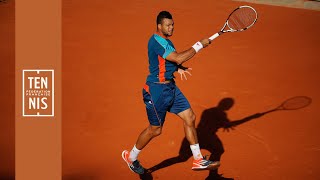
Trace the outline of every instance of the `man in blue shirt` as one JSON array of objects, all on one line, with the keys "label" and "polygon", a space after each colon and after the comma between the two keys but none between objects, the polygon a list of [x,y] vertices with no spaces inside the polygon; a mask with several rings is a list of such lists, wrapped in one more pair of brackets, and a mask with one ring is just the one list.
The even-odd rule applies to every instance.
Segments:
[{"label": "man in blue shirt", "polygon": [[157,17],[157,31],[150,39],[148,45],[149,69],[150,73],[147,78],[146,83],[143,89],[143,98],[146,108],[148,119],[150,125],[144,130],[140,134],[136,143],[130,152],[125,149],[122,153],[122,157],[133,172],[140,174],[144,174],[144,168],[142,167],[137,159],[139,153],[153,138],[161,134],[162,128],[165,121],[166,113],[169,112],[176,114],[184,121],[184,127],[186,139],[189,141],[191,150],[194,158],[192,170],[214,169],[219,167],[220,163],[219,161],[214,162],[207,160],[202,156],[198,142],[195,126],[195,115],[187,99],[176,85],[174,79],[173,73],[176,71],[180,72],[181,78],[187,78],[185,73],[189,74],[188,69],[183,67],[182,64],[190,59],[199,51],[210,44],[210,39],[204,39],[196,43],[188,49],[182,52],[176,52],[174,45],[168,38],[173,35],[174,25],[171,13],[162,10]]}]

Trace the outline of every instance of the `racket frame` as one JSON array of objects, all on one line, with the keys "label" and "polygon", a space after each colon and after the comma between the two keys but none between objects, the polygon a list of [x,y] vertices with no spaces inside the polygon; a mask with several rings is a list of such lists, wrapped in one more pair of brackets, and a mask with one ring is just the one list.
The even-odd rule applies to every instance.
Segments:
[{"label": "racket frame", "polygon": [[[210,37],[209,38],[211,41],[218,37],[219,36],[224,33],[231,32],[240,32],[245,30],[253,26],[256,22],[258,18],[258,16],[257,12],[254,8],[250,6],[244,5],[245,6],[240,6],[232,11],[228,17],[224,25],[219,32],[216,33]],[[251,9],[255,12],[256,16],[255,20],[252,23],[252,24],[245,28],[237,30],[233,29],[229,26],[229,20],[230,16],[237,10],[242,8],[249,8]],[[225,30],[224,30],[227,25],[229,29]]]}]

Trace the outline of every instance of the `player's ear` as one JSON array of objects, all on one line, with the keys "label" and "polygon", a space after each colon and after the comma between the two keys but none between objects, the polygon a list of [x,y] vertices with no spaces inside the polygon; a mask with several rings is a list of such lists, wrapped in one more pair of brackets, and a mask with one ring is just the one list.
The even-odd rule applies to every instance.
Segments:
[{"label": "player's ear", "polygon": [[161,30],[161,24],[157,24],[157,29],[160,30]]}]

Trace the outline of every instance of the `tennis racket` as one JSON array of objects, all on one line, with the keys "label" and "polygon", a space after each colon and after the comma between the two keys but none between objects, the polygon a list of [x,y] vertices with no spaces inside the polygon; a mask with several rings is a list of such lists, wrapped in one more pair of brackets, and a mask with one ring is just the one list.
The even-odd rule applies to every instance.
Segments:
[{"label": "tennis racket", "polygon": [[295,110],[300,109],[306,107],[311,104],[312,101],[311,98],[304,96],[297,96],[286,100],[280,105],[274,109],[261,113],[264,114],[280,110]]},{"label": "tennis racket", "polygon": [[212,41],[213,40],[224,33],[233,32],[240,32],[245,30],[253,26],[257,20],[258,19],[258,15],[255,9],[249,6],[241,6],[237,8],[230,14],[220,32],[216,33],[210,37],[208,38]]}]

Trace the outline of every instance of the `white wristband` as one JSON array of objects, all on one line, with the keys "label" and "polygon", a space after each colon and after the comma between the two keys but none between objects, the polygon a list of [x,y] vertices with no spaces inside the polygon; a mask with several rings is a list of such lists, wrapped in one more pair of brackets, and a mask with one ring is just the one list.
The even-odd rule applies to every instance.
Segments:
[{"label": "white wristband", "polygon": [[200,51],[203,47],[203,46],[199,41],[195,43],[192,47],[193,48],[195,48],[193,49],[197,52],[196,53]]}]

